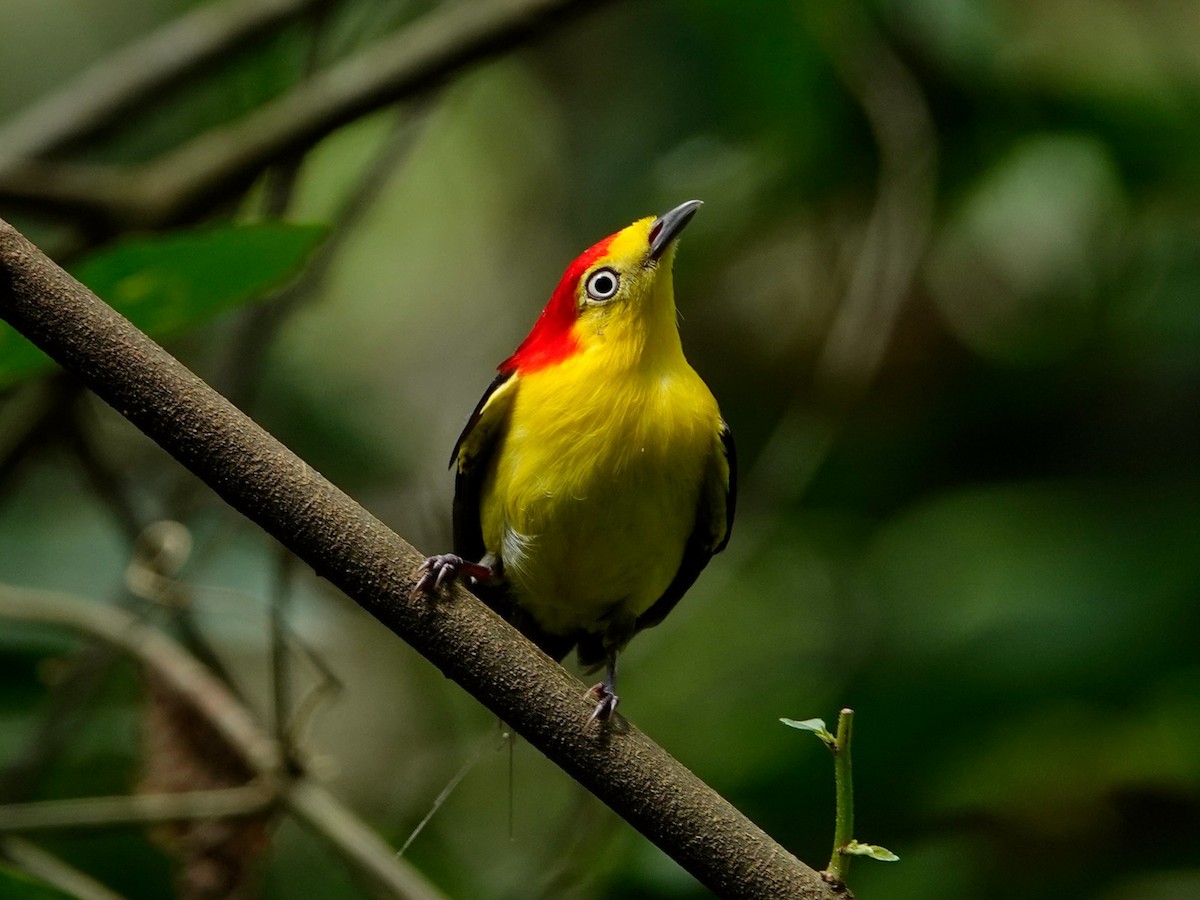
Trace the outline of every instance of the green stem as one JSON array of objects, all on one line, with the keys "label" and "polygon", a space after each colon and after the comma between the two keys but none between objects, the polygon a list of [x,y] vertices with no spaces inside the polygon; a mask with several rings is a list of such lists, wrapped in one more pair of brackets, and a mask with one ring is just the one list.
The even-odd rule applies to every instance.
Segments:
[{"label": "green stem", "polygon": [[840,711],[835,742],[833,749],[835,764],[836,817],[833,851],[826,871],[838,882],[846,883],[850,859],[843,851],[853,838],[854,822],[851,746],[853,710],[847,708]]}]

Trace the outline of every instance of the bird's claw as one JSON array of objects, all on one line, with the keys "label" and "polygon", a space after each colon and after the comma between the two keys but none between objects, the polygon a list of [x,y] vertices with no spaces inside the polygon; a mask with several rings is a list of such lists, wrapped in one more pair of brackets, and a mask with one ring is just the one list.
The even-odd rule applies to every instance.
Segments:
[{"label": "bird's claw", "polygon": [[498,576],[494,567],[480,563],[472,563],[455,554],[439,554],[426,558],[414,573],[420,576],[410,593],[410,599],[439,590],[447,583],[462,576],[466,576],[482,582],[490,582]]},{"label": "bird's claw", "polygon": [[585,692],[584,699],[597,699],[596,706],[588,721],[588,725],[597,720],[608,721],[613,716],[619,703],[619,697],[608,683],[600,682]]},{"label": "bird's claw", "polygon": [[456,577],[467,564],[461,557],[453,554],[440,554],[426,558],[417,569],[415,574],[420,576],[410,594],[410,599],[414,599],[421,595],[430,593],[441,588],[448,581]]}]

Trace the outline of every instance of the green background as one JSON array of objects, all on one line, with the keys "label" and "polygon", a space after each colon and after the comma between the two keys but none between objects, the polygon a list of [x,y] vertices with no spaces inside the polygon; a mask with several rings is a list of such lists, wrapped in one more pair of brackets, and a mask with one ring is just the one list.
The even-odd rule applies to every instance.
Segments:
[{"label": "green background", "polygon": [[[569,259],[608,232],[696,196],[707,202],[682,240],[675,270],[684,346],[738,436],[742,493],[732,541],[669,619],[633,642],[623,661],[622,712],[806,862],[823,866],[832,834],[832,763],[818,741],[778,723],[856,709],[857,838],[898,852],[900,863],[855,862],[850,883],[860,898],[927,900],[1200,897],[1200,265],[1200,4],[1121,0],[917,0],[855,4],[681,1],[611,4],[455,79],[433,97],[408,151],[339,248],[316,294],[275,321],[249,306],[189,329],[168,346],[307,460],[426,552],[450,547],[448,450],[494,369],[524,335]],[[329,786],[398,847],[464,761],[484,745],[483,757],[405,855],[452,897],[704,897],[696,882],[524,744],[496,752],[492,717],[345,598],[298,572],[289,607],[289,625],[343,686],[304,722],[302,745]],[[138,516],[179,518],[192,532],[192,617],[254,706],[267,709],[266,621],[278,562],[275,547],[103,406],[53,378],[16,384],[0,395],[0,454],[29,417],[60,399]],[[69,440],[52,435],[0,482],[0,583],[120,600],[131,537]],[[5,0],[0,38],[0,121],[188,6],[172,1]],[[146,108],[72,157],[91,162],[136,163],[290,88],[301,77],[310,31],[300,26]],[[117,669],[37,798],[123,792],[137,776],[139,693],[132,668]],[[58,633],[3,623],[0,629],[0,764],[16,755],[45,709],[45,688],[73,643]],[[327,226],[399,115],[385,110],[341,130],[305,157],[287,222]],[[135,831],[47,837],[45,845],[131,898],[159,898],[170,889],[167,857]],[[262,863],[266,897],[370,895],[314,836],[285,822]],[[321,36],[325,60],[347,54],[428,6],[338,3]],[[52,251],[72,223],[0,211]],[[304,254],[288,241],[256,248],[272,283]],[[260,188],[206,225],[262,219]],[[296,694],[321,680],[297,652]],[[176,268],[204,273],[205,250]]]}]

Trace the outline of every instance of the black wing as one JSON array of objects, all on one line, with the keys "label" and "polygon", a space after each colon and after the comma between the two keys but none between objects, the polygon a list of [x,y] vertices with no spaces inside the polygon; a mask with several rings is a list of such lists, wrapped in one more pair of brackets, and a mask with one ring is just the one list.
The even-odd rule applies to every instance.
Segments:
[{"label": "black wing", "polygon": [[[455,491],[452,513],[454,553],[470,561],[480,561],[487,551],[484,544],[480,515],[480,503],[483,482],[502,430],[501,422],[494,422],[481,426],[484,418],[484,409],[497,391],[510,381],[514,373],[500,373],[489,385],[470,417],[456,443],[450,459],[450,467],[456,467]],[[506,409],[497,412],[497,418],[506,418]]]},{"label": "black wing", "polygon": [[680,566],[674,578],[662,595],[635,623],[634,632],[659,624],[672,610],[686,592],[694,583],[713,555],[726,547],[731,533],[735,513],[737,489],[737,469],[736,450],[732,432],[722,419],[719,435],[721,446],[719,454],[714,454],[698,506],[695,526],[687,541]]}]

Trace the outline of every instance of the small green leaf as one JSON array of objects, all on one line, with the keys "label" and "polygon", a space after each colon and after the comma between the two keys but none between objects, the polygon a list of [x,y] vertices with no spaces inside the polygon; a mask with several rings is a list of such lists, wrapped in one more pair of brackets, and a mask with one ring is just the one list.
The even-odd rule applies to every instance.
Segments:
[{"label": "small green leaf", "polygon": [[[326,233],[325,227],[270,223],[251,225],[232,225],[125,240],[81,261],[71,273],[143,331],[159,340],[172,337],[221,313],[261,297],[296,273]],[[48,358],[8,326],[0,322],[0,387],[28,377],[52,365]]]},{"label": "small green leaf", "polygon": [[806,720],[795,720],[787,718],[779,718],[783,724],[796,729],[828,734],[827,726],[823,719],[819,718],[814,718]]},{"label": "small green leaf", "polygon": [[780,718],[782,723],[790,727],[814,733],[819,739],[831,748],[836,747],[836,738],[829,732],[823,718],[814,718],[800,721],[786,718]]},{"label": "small green leaf", "polygon": [[862,844],[856,840],[852,840],[839,851],[845,855],[862,856],[884,862],[894,862],[899,860],[898,855],[883,847],[878,845]]},{"label": "small green leaf", "polygon": [[0,865],[0,896],[10,900],[70,900],[70,895],[41,881],[37,880],[26,874]]}]

